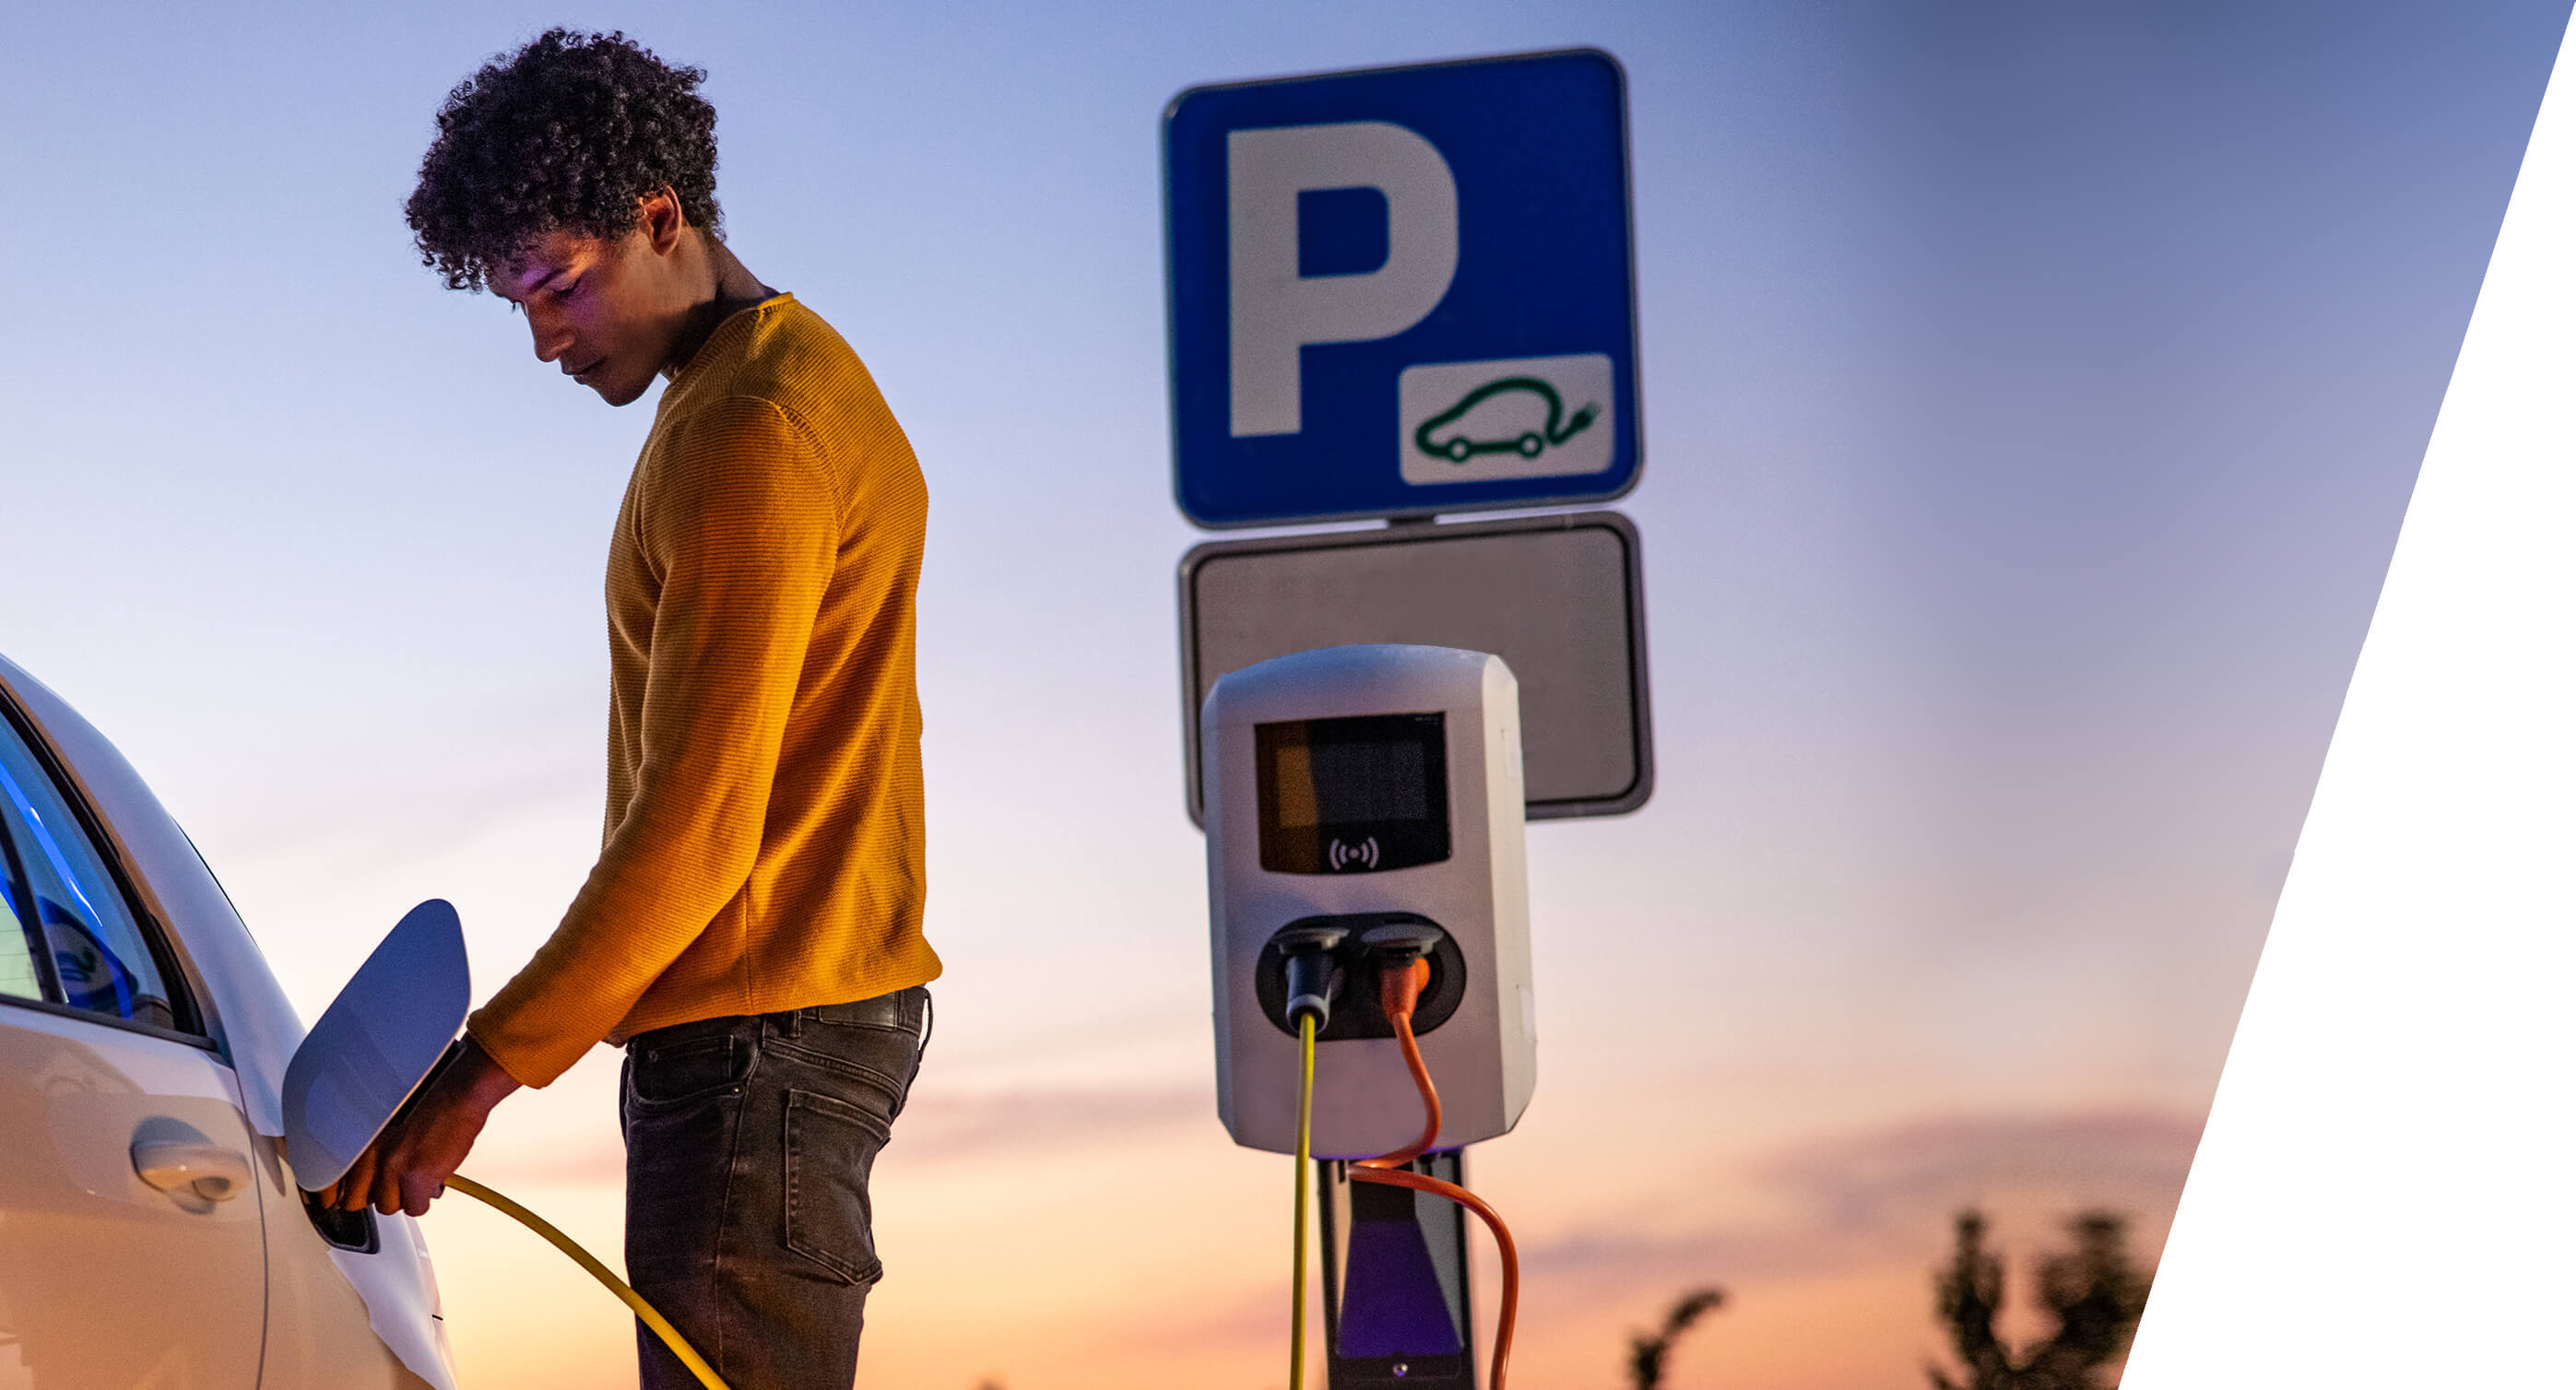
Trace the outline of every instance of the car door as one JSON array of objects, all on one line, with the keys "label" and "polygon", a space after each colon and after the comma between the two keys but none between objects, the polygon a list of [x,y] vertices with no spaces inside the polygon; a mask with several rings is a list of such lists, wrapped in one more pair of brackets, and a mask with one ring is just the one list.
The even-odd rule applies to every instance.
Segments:
[{"label": "car door", "polygon": [[234,1073],[217,1053],[168,945],[141,911],[52,768],[8,711],[0,708],[0,1390],[252,1390],[259,1378],[266,1279],[255,1153]]}]

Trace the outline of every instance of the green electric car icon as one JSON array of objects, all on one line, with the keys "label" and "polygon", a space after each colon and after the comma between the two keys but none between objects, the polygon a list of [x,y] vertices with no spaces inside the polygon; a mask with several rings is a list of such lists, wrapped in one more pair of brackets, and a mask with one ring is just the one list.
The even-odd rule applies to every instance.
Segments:
[{"label": "green electric car icon", "polygon": [[[1547,381],[1531,376],[1514,376],[1491,381],[1472,390],[1450,408],[1424,422],[1413,434],[1414,445],[1424,453],[1461,465],[1477,455],[1510,452],[1534,459],[1548,447],[1561,445],[1588,428],[1597,418],[1601,407],[1589,403],[1567,417],[1559,392]],[[1518,409],[1502,404],[1485,411],[1477,409],[1500,398],[1521,403]],[[1544,420],[1538,419],[1535,405],[1544,404]]]}]

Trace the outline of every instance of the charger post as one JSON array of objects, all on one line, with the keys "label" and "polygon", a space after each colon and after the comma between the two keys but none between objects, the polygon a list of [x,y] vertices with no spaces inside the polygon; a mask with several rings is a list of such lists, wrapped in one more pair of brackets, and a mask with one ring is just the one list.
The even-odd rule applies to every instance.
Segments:
[{"label": "charger post", "polygon": [[1402,1150],[1424,1137],[1425,1106],[1379,994],[1382,977],[1420,958],[1428,973],[1409,1023],[1441,1101],[1441,1123],[1413,1170],[1455,1180],[1463,1146],[1509,1132],[1530,1100],[1535,1074],[1518,687],[1508,665],[1490,654],[1426,646],[1356,645],[1296,653],[1232,672],[1212,689],[1201,719],[1219,1113],[1236,1143],[1283,1154],[1296,1152],[1300,1011],[1317,1014],[1311,1139],[1325,1193],[1328,1384],[1334,1387],[1474,1385],[1463,1215],[1449,1202],[1397,1187],[1352,1187],[1349,1161]]}]

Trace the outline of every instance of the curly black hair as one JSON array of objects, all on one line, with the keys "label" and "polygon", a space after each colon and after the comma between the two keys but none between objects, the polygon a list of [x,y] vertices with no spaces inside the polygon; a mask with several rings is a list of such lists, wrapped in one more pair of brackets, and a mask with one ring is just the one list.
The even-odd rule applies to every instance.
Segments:
[{"label": "curly black hair", "polygon": [[493,272],[518,259],[536,237],[558,229],[601,238],[620,236],[635,225],[637,201],[668,184],[690,225],[716,236],[722,216],[715,198],[715,109],[696,91],[707,75],[701,68],[671,66],[618,31],[603,35],[554,27],[513,53],[498,56],[450,92],[436,119],[438,130],[404,209],[424,265],[438,272],[452,290],[483,290]]}]

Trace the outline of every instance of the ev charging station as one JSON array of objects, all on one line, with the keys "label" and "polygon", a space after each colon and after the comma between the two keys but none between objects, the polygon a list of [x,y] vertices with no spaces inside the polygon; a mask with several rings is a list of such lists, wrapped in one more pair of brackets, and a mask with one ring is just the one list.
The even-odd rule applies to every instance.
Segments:
[{"label": "ev charging station", "polygon": [[1422,1127],[1422,1108],[1389,1022],[1374,1000],[1370,974],[1389,944],[1427,957],[1431,972],[1414,1025],[1445,1106],[1434,1148],[1452,1149],[1509,1132],[1530,1100],[1536,1067],[1516,680],[1498,657],[1422,646],[1345,646],[1283,657],[1229,675],[1217,684],[1202,725],[1219,1113],[1238,1145],[1282,1153],[1294,1152],[1299,1046],[1290,1014],[1289,959],[1303,947],[1327,956],[1341,996],[1317,1036],[1312,1152],[1321,1159],[1358,1159],[1398,1149]]},{"label": "ev charging station", "polygon": [[[1465,525],[1393,525],[1383,534],[1313,533],[1200,545],[1181,564],[1184,719],[1193,811],[1206,829],[1218,1117],[1238,1145],[1314,1158],[1322,1181],[1325,1380],[1329,1389],[1477,1386],[1464,1211],[1491,1226],[1503,1259],[1504,1299],[1487,1386],[1503,1387],[1518,1268],[1502,1219],[1464,1185],[1463,1148],[1509,1133],[1533,1097],[1537,1068],[1525,833],[1528,818],[1625,813],[1646,801],[1652,782],[1636,528],[1614,512]],[[1163,152],[1176,502],[1195,525],[1224,530],[1364,518],[1427,524],[1443,513],[1607,502],[1634,487],[1642,465],[1624,71],[1606,52],[1577,50],[1194,87],[1166,109]],[[1290,1390],[1303,1390],[1306,1173],[1298,1165]]]},{"label": "ev charging station", "polygon": [[[1426,646],[1348,645],[1275,658],[1220,679],[1201,720],[1219,1114],[1239,1145],[1323,1159],[1326,1334],[1333,1382],[1473,1387],[1463,1219],[1405,1189],[1352,1184],[1348,1161],[1427,1146],[1408,1166],[1438,1183],[1461,1184],[1463,1146],[1509,1132],[1530,1100],[1535,1074],[1518,685],[1507,665],[1489,654]],[[1418,999],[1400,1026],[1387,1010],[1378,982],[1419,960],[1423,967]],[[1406,1049],[1439,1081],[1440,1107],[1429,1131]],[[1300,1083],[1299,1013],[1314,1013],[1310,1065]],[[1311,1134],[1300,1136],[1301,1097],[1308,1098]]]}]

